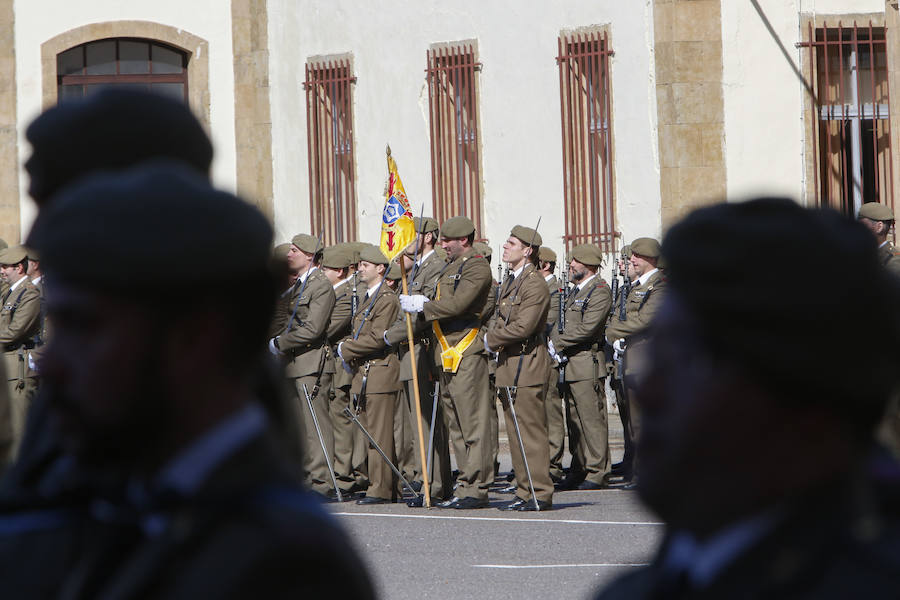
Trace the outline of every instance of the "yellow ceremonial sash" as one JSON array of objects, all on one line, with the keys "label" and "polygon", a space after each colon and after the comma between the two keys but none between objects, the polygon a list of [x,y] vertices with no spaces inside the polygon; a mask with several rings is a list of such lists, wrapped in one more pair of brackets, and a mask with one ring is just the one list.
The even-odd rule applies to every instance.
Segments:
[{"label": "yellow ceremonial sash", "polygon": [[[471,329],[455,346],[451,347],[445,337],[438,321],[436,319],[432,324],[432,328],[437,338],[442,350],[441,355],[442,367],[445,372],[449,372],[456,373],[461,362],[463,355],[466,350],[474,341],[477,336],[479,329],[478,327]],[[436,291],[436,299],[440,300],[440,283],[438,283]]]}]

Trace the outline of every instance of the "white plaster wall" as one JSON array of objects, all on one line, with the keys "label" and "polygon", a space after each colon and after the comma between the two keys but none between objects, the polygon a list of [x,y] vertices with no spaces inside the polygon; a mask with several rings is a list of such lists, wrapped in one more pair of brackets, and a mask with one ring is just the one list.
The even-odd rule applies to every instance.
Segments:
[{"label": "white plaster wall", "polygon": [[358,79],[354,91],[359,228],[361,240],[377,241],[386,172],[384,148],[389,141],[414,212],[432,214],[428,108],[428,94],[425,82],[426,51],[432,43],[476,39],[481,63],[479,108],[482,142],[484,233],[495,249],[517,222],[533,227],[540,215],[544,244],[561,250],[563,232],[562,165],[558,69],[555,61],[560,30],[611,23],[613,90],[617,215],[620,229],[630,238],[660,233],[660,201],[657,147],[655,91],[650,0],[537,0],[377,1],[361,3],[350,0],[319,1],[269,0],[269,24],[276,234],[279,241],[309,230],[305,97],[302,87],[306,59],[313,56],[352,53]]},{"label": "white plaster wall", "polygon": [[[53,37],[71,29],[94,23],[124,20],[139,20],[155,22],[184,30],[209,42],[210,128],[214,148],[213,179],[218,186],[233,190],[236,184],[234,112],[234,88],[231,13],[229,0],[81,0],[15,0],[15,23],[17,102],[17,117],[19,125],[19,158],[22,165],[30,153],[30,146],[24,136],[26,127],[41,111],[42,95],[41,44]],[[21,222],[23,237],[27,232],[35,215],[35,206],[27,195],[28,175],[20,168]]]},{"label": "white plaster wall", "polygon": [[722,9],[726,163],[727,171],[727,194],[730,199],[740,199],[759,194],[781,194],[800,200],[805,190],[803,108],[810,101],[798,72],[807,80],[809,75],[800,63],[801,51],[796,45],[801,39],[800,25],[801,13],[835,15],[884,12],[884,0],[758,0],[758,4],[776,34],[774,38],[751,1],[722,0]]}]

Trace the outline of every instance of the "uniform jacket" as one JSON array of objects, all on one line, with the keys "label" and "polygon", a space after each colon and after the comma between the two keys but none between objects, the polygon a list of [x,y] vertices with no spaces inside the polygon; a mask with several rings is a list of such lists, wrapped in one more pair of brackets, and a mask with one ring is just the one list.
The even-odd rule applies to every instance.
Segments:
[{"label": "uniform jacket", "polygon": [[597,365],[597,377],[605,377],[607,373],[604,357],[597,346],[602,346],[603,327],[607,321],[612,303],[612,294],[606,282],[598,274],[580,289],[573,287],[567,300],[565,311],[565,329],[561,335],[555,326],[551,332],[551,339],[557,352],[569,358],[565,365],[565,381],[578,381],[593,380],[595,372],[595,361]]},{"label": "uniform jacket", "polygon": [[[531,264],[527,264],[519,276],[501,286],[498,317],[487,336],[487,342],[491,350],[499,353],[496,380],[497,386],[524,386],[545,384],[549,376],[550,360],[545,341],[546,319],[550,304],[548,288],[540,272]],[[522,367],[516,382],[516,376],[521,358]]]},{"label": "uniform jacket", "polygon": [[333,384],[335,388],[351,385],[352,377],[341,366],[342,361],[336,351],[337,344],[349,334],[351,321],[352,303],[352,281],[348,279],[334,288],[335,298],[335,304],[328,324],[327,335],[331,352],[331,356],[326,362],[325,372],[333,374]]},{"label": "uniform jacket", "polygon": [[666,283],[661,271],[657,271],[649,278],[645,284],[632,287],[626,299],[626,321],[620,321],[618,311],[611,312],[606,331],[606,340],[611,344],[617,340],[642,331],[647,328],[661,305],[665,295]]},{"label": "uniform jacket", "polygon": [[888,271],[897,276],[900,276],[900,251],[889,241],[879,248],[879,256],[883,265],[888,269]]},{"label": "uniform jacket", "polygon": [[[395,292],[386,285],[382,285],[374,299],[367,299],[360,303],[359,310],[353,319],[350,334],[341,344],[341,352],[344,360],[351,364],[354,372],[351,392],[360,393],[366,365],[368,364],[366,393],[387,393],[397,391],[401,388],[399,377],[399,361],[396,354],[387,347],[383,338],[385,331],[395,322],[400,311],[399,300]],[[365,314],[371,302],[371,310]]]},{"label": "uniform jacket", "polygon": [[550,306],[547,315],[547,333],[549,334],[552,329],[556,327],[559,319],[559,313],[561,297],[559,288],[560,283],[556,276],[552,275],[549,280],[545,280],[547,285],[550,298]]},{"label": "uniform jacket", "polygon": [[[296,282],[290,296],[288,319],[296,307],[296,313],[286,332],[279,336],[279,348],[289,357],[285,370],[287,377],[298,377],[317,374],[322,366],[328,351],[327,342],[327,329],[335,302],[335,296],[332,284],[320,269],[315,269],[308,275],[305,287],[299,278]],[[300,293],[302,288],[303,293],[301,298]]]},{"label": "uniform jacket", "polygon": [[40,310],[41,306],[40,293],[36,287],[26,278],[13,290],[8,290],[0,308],[0,346],[4,346],[4,351],[6,374],[9,379],[15,379],[19,377],[19,351],[26,343],[31,344],[40,327]]},{"label": "uniform jacket", "polygon": [[[473,328],[481,327],[492,279],[489,262],[470,248],[466,253],[449,263],[443,268],[436,285],[435,299],[425,303],[423,311],[424,319],[430,324],[434,321],[438,321],[448,343],[453,347]],[[477,343],[477,339],[465,350],[464,357],[483,352],[483,345]],[[440,357],[441,347],[433,338],[433,360],[436,365],[442,365]],[[439,288],[440,298],[436,297]]]},{"label": "uniform jacket", "polygon": [[291,311],[290,298],[294,289],[294,282],[277,296],[269,332],[270,338],[283,334],[287,326]]},{"label": "uniform jacket", "polygon": [[[446,263],[433,251],[416,269],[412,279],[408,281],[408,294],[413,295],[421,294],[433,300],[438,276]],[[396,322],[389,328],[386,334],[386,338],[392,348],[396,349],[400,363],[400,381],[410,381],[412,377],[411,361],[408,355],[408,339],[405,313],[401,311]],[[425,377],[432,368],[432,359],[427,354],[427,349],[430,345],[431,333],[431,326],[420,313],[412,317],[412,324],[415,348],[416,367],[421,377]]]},{"label": "uniform jacket", "polygon": [[[35,348],[29,351],[32,361],[36,364],[40,361],[45,346],[48,342],[50,338],[50,323],[46,316],[45,297],[45,292],[43,284],[43,277],[37,283],[33,283],[39,293],[40,303],[40,307],[37,332],[35,336]],[[27,376],[34,377],[38,374],[29,368],[27,370]]]}]

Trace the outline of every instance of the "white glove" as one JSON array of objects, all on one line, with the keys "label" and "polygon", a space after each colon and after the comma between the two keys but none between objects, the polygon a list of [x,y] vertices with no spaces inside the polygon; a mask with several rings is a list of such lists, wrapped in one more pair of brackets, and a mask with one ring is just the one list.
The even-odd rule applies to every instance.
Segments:
[{"label": "white glove", "polygon": [[28,352],[28,365],[31,370],[38,373],[38,369],[36,363],[32,354]]},{"label": "white glove", "polygon": [[344,359],[342,353],[342,346],[343,342],[340,342],[337,347],[337,352],[338,356],[342,359],[342,362]]},{"label": "white glove", "polygon": [[401,294],[399,297],[402,309],[406,312],[411,313],[418,313],[423,311],[424,304],[430,300],[425,295],[405,295]]},{"label": "white glove", "polygon": [[563,364],[567,362],[568,362],[568,357],[563,355],[557,354],[554,357],[559,364]]},{"label": "white glove", "polygon": [[547,345],[548,351],[551,357],[556,358],[558,355],[555,349],[555,347],[551,339],[547,339]]},{"label": "white glove", "polygon": [[487,333],[486,333],[483,338],[483,343],[485,351],[490,355],[494,354],[493,353],[493,352],[489,346],[487,340]]},{"label": "white glove", "polygon": [[383,339],[386,345],[386,346],[390,347],[391,345],[387,338],[387,332],[386,330],[383,334]]},{"label": "white glove", "polygon": [[270,353],[274,356],[280,356],[284,354],[280,349],[275,346],[275,339],[274,337],[270,339],[268,346]]},{"label": "white glove", "polygon": [[613,348],[615,352],[619,354],[623,354],[625,350],[625,342],[624,338],[620,338],[613,343]]}]

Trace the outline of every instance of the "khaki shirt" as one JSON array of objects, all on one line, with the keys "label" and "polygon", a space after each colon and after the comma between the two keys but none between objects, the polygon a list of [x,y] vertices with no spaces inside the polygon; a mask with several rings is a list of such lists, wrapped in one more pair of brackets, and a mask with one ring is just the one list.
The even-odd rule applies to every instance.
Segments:
[{"label": "khaki shirt", "polygon": [[326,343],[327,329],[335,302],[335,296],[331,282],[318,268],[308,275],[305,287],[299,279],[292,290],[289,306],[293,316],[285,333],[279,336],[279,347],[289,358],[284,371],[288,377],[298,377],[317,374],[324,365],[323,361],[327,359],[328,347]]},{"label": "khaki shirt", "polygon": [[[360,394],[362,379],[368,366],[366,393],[386,393],[400,390],[399,365],[397,355],[386,346],[383,336],[388,327],[395,322],[400,311],[400,304],[396,293],[385,284],[381,286],[374,299],[365,299],[352,321],[350,335],[340,345],[343,358],[350,364],[354,371],[351,392]],[[371,309],[365,314],[371,303]],[[359,335],[353,338],[359,330]]]},{"label": "khaki shirt", "polygon": [[612,304],[612,293],[606,282],[598,274],[579,290],[576,286],[572,289],[566,302],[565,313],[565,327],[563,333],[559,333],[555,326],[551,332],[551,339],[557,352],[569,358],[565,363],[565,381],[593,380],[595,373],[595,361],[597,368],[597,377],[604,377],[607,373],[604,357],[598,354],[602,341],[603,328],[609,315]]},{"label": "khaki shirt", "polygon": [[541,273],[531,264],[527,264],[515,279],[504,284],[501,289],[497,319],[487,335],[487,343],[491,350],[499,353],[496,380],[497,386],[536,385],[546,383],[551,362],[545,341],[546,319],[550,304],[549,291]]},{"label": "khaki shirt", "polygon": [[[449,345],[454,346],[473,328],[481,328],[485,308],[490,290],[492,278],[489,263],[471,248],[466,253],[449,263],[443,268],[436,284],[435,299],[425,303],[422,315],[428,323],[438,321]],[[439,365],[443,364],[440,357],[441,346],[433,336],[432,342],[434,364]],[[477,339],[464,351],[464,357],[483,352],[483,345],[477,343]]]}]

